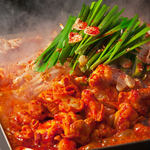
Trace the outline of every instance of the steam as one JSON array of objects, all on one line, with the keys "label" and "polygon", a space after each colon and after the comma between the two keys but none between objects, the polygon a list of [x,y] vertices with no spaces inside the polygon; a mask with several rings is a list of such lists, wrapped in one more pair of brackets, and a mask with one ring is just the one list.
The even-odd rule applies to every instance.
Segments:
[{"label": "steam", "polygon": [[[42,31],[42,33],[49,29],[49,31],[53,30],[53,28],[57,28],[59,23],[61,23],[65,24],[66,21],[69,15],[73,14],[76,15],[82,7],[82,3],[86,3],[88,4],[92,2],[92,0],[31,0],[20,0],[22,1],[16,0],[1,0],[0,3],[0,36],[8,34],[15,34],[24,31],[32,31],[37,32]],[[133,0],[135,1],[127,0],[104,0],[104,4],[105,3],[111,6],[112,6],[116,4],[120,6],[120,8],[126,8],[124,15],[128,16],[132,16],[135,14],[139,14],[140,17],[145,21],[150,22],[150,9],[148,0]]]},{"label": "steam", "polygon": [[138,14],[138,15],[143,21],[148,23],[149,22],[150,24],[150,10],[149,3],[150,1],[148,0],[104,0],[104,4],[105,3],[111,6],[115,5],[119,5],[119,7],[120,9],[125,8],[125,10],[123,15],[128,17],[132,17],[136,14]]}]

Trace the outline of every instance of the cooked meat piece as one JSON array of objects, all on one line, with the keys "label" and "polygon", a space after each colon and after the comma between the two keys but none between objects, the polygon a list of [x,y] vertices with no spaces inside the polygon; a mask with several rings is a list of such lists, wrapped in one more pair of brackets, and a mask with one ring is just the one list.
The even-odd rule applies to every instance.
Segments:
[{"label": "cooked meat piece", "polygon": [[82,93],[82,99],[85,105],[85,112],[87,117],[92,118],[96,121],[101,121],[103,119],[104,115],[104,105],[102,104],[96,99],[94,95],[90,90],[86,89],[87,90],[83,90]]},{"label": "cooked meat piece", "polygon": [[83,105],[84,105],[80,98],[68,97],[64,98],[62,98],[62,100],[59,105],[59,110],[62,111],[67,112],[71,111],[74,112],[78,112],[82,110],[83,109]]},{"label": "cooked meat piece", "polygon": [[14,125],[16,129],[17,125],[19,127],[23,125],[27,125],[31,123],[32,119],[32,118],[27,112],[27,107],[28,109],[27,105],[21,105],[23,106],[17,105],[16,105],[13,111],[10,116],[10,123],[11,123],[13,127]]},{"label": "cooked meat piece", "polygon": [[60,100],[58,99],[55,100],[53,97],[53,93],[52,89],[48,89],[50,90],[43,91],[41,94],[40,92],[39,99],[40,97],[39,101],[42,102],[43,105],[47,108],[51,115],[52,116],[53,116],[59,112],[59,106]]},{"label": "cooked meat piece", "polygon": [[67,139],[65,139],[65,138],[61,140],[58,145],[58,150],[76,150],[76,143],[74,141]]},{"label": "cooked meat piece", "polygon": [[52,145],[53,146],[55,142],[54,139],[55,136],[63,133],[63,131],[58,121],[54,120],[50,120],[46,122],[40,124],[37,130],[35,131],[34,136],[34,141],[35,145],[40,145],[44,143],[50,145]]},{"label": "cooked meat piece", "polygon": [[147,99],[149,99],[150,97],[150,89],[149,87],[147,88],[143,88],[135,90],[132,90],[128,92],[120,92],[118,97],[118,101],[119,103],[126,102],[131,104],[133,108],[141,114],[144,115],[146,114],[148,110],[148,106],[150,106],[150,105],[146,105],[148,104]]},{"label": "cooked meat piece", "polygon": [[38,101],[37,100],[33,100],[29,103],[28,104],[28,110],[27,111],[32,118],[39,120],[43,120],[48,116],[48,112],[46,108]]},{"label": "cooked meat piece", "polygon": [[140,123],[136,124],[135,123],[134,129],[135,133],[139,136],[145,136],[146,135],[147,136],[148,135],[150,139],[150,126],[147,126]]},{"label": "cooked meat piece", "polygon": [[22,142],[24,142],[28,140],[33,141],[34,133],[30,126],[31,125],[26,125],[22,126],[22,127],[20,131],[18,131],[14,132],[14,134],[15,138]]},{"label": "cooked meat piece", "polygon": [[100,123],[96,129],[95,128],[92,134],[92,138],[91,138],[94,142],[94,140],[97,141],[103,138],[111,137],[114,133],[115,135],[116,130],[114,129],[110,126],[105,123]]},{"label": "cooked meat piece", "polygon": [[89,122],[89,124],[84,120],[78,120],[73,123],[70,125],[70,130],[69,128],[70,132],[68,133],[69,134],[64,136],[67,138],[75,139],[73,140],[76,141],[76,142],[83,145],[87,143],[90,139],[90,135],[94,127],[95,122],[92,118],[91,122]]},{"label": "cooked meat piece", "polygon": [[78,98],[80,97],[80,92],[73,78],[74,77],[72,77],[68,75],[69,76],[63,76],[59,77],[54,80],[53,81],[51,85],[53,91],[54,99],[56,96],[57,100],[60,96],[61,99],[63,96],[70,96]]},{"label": "cooked meat piece", "polygon": [[90,135],[94,127],[95,123],[95,121],[91,118],[89,118],[85,120],[81,120],[81,119],[82,118],[77,115],[71,112],[67,113],[69,114],[65,113],[60,113],[56,115],[55,116],[55,120],[59,121],[62,128],[64,132],[63,138],[64,137],[68,139],[72,139],[78,143],[80,144],[84,144],[88,142]]},{"label": "cooked meat piece", "polygon": [[[14,132],[24,132],[28,131],[27,132],[31,129],[31,130],[35,130],[38,126],[39,125],[39,121],[41,121],[47,117],[48,115],[48,113],[46,109],[38,102],[34,100],[30,102],[22,105],[21,104],[16,106],[13,111],[10,116],[10,124],[12,128],[11,129],[12,134]],[[27,128],[22,128],[25,126]],[[28,128],[30,129],[27,129]]]},{"label": "cooked meat piece", "polygon": [[111,86],[108,88],[102,88],[104,89],[100,88],[96,87],[97,88],[90,88],[90,92],[91,90],[97,100],[102,103],[106,106],[113,108],[117,108],[118,104],[117,100],[118,94],[118,92],[116,88],[114,87],[116,86]]},{"label": "cooked meat piece", "polygon": [[60,80],[58,79],[56,79],[53,81],[50,89],[41,93],[39,96],[41,102],[47,107],[49,111],[52,115],[52,116],[56,114],[60,111],[69,112],[69,111],[78,112],[82,110],[83,108],[83,103],[80,98],[80,94],[79,90],[77,86],[73,81],[73,80],[70,76],[66,76]]},{"label": "cooked meat piece", "polygon": [[103,88],[107,85],[111,85],[114,81],[113,80],[113,74],[114,72],[111,67],[110,67],[106,65],[99,65],[93,72],[90,77],[89,80],[89,84],[92,88],[93,87],[97,86]]},{"label": "cooked meat piece", "polygon": [[117,130],[124,130],[129,128],[134,124],[134,120],[135,122],[138,116],[137,112],[135,111],[129,103],[121,103],[119,106],[119,108],[117,112],[115,113],[115,117],[114,124]]},{"label": "cooked meat piece", "polygon": [[67,113],[61,112],[57,114],[54,116],[55,121],[56,120],[59,121],[62,128],[63,128],[64,134],[66,136],[70,134],[70,125],[76,121],[82,118],[78,115],[72,112]]},{"label": "cooked meat piece", "polygon": [[105,88],[109,88],[110,86],[115,85],[118,91],[121,91],[127,88],[134,88],[136,84],[135,80],[120,70],[115,68],[113,68],[107,65],[102,65],[104,64],[100,65],[95,69],[91,75],[89,80],[89,84],[91,88],[95,88],[95,87],[103,89]]}]

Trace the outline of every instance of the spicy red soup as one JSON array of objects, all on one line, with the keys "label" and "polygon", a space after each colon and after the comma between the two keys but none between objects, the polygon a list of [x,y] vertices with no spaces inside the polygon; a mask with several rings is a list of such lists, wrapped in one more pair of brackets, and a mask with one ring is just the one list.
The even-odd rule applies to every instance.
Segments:
[{"label": "spicy red soup", "polygon": [[10,68],[0,68],[0,120],[4,128],[13,149],[20,150],[29,148],[35,150],[85,150],[95,148],[142,140],[150,138],[150,88],[148,84],[149,79],[147,78],[142,83],[140,80],[132,78],[120,70],[106,65],[100,65],[89,75],[84,74],[77,72],[69,76],[69,69],[65,66],[59,66],[59,64],[55,67],[43,73],[37,73],[33,71],[33,64],[31,60],[27,63],[21,64],[16,64]]}]

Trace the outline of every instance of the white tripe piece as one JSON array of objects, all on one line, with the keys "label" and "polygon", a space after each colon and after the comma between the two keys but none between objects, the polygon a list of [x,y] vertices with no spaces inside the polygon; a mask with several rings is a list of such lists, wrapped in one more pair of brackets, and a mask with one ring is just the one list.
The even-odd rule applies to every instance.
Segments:
[{"label": "white tripe piece", "polygon": [[116,85],[116,89],[119,91],[123,91],[126,87],[133,88],[134,88],[135,84],[135,80],[131,77],[128,75],[124,75],[126,76],[118,76]]},{"label": "white tripe piece", "polygon": [[130,88],[134,88],[135,84],[135,80],[131,77],[128,75],[126,75],[124,80],[125,80],[126,85]]}]

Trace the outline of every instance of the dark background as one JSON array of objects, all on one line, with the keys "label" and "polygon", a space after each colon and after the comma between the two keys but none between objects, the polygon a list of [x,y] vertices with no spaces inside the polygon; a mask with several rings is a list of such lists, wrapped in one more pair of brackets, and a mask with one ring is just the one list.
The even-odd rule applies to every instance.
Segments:
[{"label": "dark background", "polygon": [[[0,34],[15,33],[22,31],[36,30],[37,26],[39,26],[42,24],[48,24],[49,22],[49,27],[54,26],[55,26],[61,22],[61,23],[65,23],[65,22],[67,18],[70,14],[77,14],[81,8],[83,2],[87,3],[87,4],[91,3],[92,0],[0,0]],[[104,0],[104,4],[105,3],[111,6],[115,4],[119,5],[121,9],[122,8],[126,8],[124,15],[127,16],[132,16],[135,14],[139,14],[140,18],[148,22],[150,22],[150,0]]]}]

